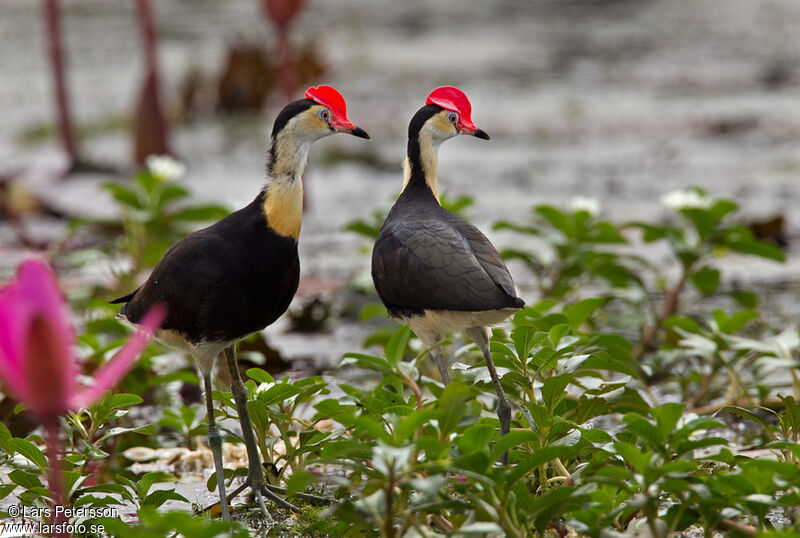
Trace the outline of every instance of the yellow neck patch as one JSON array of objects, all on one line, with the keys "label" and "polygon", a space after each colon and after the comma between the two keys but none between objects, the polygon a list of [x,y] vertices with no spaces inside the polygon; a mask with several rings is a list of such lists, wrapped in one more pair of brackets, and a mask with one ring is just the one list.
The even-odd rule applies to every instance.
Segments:
[{"label": "yellow neck patch", "polygon": [[277,179],[268,184],[265,190],[265,198],[263,206],[263,211],[266,217],[268,226],[281,236],[290,237],[297,241],[301,230],[303,209],[303,186],[301,177],[297,177],[293,180],[283,179]]},{"label": "yellow neck patch", "polygon": [[[420,162],[426,182],[437,201],[439,201],[438,162],[437,150],[430,133],[424,130],[419,133],[420,158]],[[403,163],[404,180],[403,187],[401,191],[405,189],[410,180],[411,172],[411,166],[407,157]]]}]

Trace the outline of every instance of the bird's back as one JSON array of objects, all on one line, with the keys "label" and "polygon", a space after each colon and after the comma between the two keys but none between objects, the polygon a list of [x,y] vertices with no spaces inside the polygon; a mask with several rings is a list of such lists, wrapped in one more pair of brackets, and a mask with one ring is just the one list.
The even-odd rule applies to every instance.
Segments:
[{"label": "bird's back", "polygon": [[372,258],[372,273],[376,288],[384,303],[393,315],[401,317],[420,315],[427,310],[446,310],[475,312],[524,307],[524,301],[516,296],[513,281],[505,264],[489,240],[475,226],[441,207],[432,195],[405,190],[389,213],[376,241]]},{"label": "bird's back", "polygon": [[226,342],[238,339],[271,324],[288,308],[299,283],[299,263],[296,240],[278,235],[269,228],[262,210],[264,193],[261,193],[252,203],[211,226],[193,233],[173,245],[161,259],[146,282],[132,294],[115,302],[128,301],[120,313],[135,324],[153,304],[162,303],[167,307],[167,317],[161,329],[175,331],[191,343],[214,341]]}]

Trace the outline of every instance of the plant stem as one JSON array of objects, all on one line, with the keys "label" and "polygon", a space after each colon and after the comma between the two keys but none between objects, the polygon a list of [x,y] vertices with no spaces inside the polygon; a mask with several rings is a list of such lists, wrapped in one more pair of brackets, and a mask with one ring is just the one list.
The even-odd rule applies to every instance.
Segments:
[{"label": "plant stem", "polygon": [[[55,526],[65,522],[63,511],[57,511],[57,507],[64,507],[64,495],[63,468],[61,454],[60,429],[59,419],[57,415],[45,418],[44,422],[46,433],[47,455],[49,466],[48,484],[53,496],[53,507],[51,523]],[[52,536],[59,537],[66,537],[67,533],[62,531],[54,533]]]},{"label": "plant stem", "polygon": [[66,82],[59,9],[57,0],[45,0],[44,7],[48,38],[48,48],[55,87],[54,87],[59,127],[63,147],[69,161],[69,167],[73,167],[78,162],[77,145],[75,140]]},{"label": "plant stem", "polygon": [[652,325],[647,325],[643,327],[641,337],[639,341],[632,351],[632,358],[638,362],[650,348],[657,336],[665,321],[677,311],[679,297],[683,289],[691,274],[691,265],[684,268],[681,277],[674,287],[666,293],[664,302]]},{"label": "plant stem", "polygon": [[394,470],[390,468],[385,498],[385,514],[383,534],[384,538],[394,538],[395,534],[394,530],[393,499],[393,495],[395,482],[394,475]]}]

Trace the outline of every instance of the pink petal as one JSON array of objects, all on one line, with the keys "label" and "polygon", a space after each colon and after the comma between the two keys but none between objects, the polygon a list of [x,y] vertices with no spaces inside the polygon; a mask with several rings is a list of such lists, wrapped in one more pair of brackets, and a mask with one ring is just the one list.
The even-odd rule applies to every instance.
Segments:
[{"label": "pink petal", "polygon": [[74,386],[75,367],[70,350],[73,340],[72,333],[67,323],[68,311],[54,280],[52,273],[46,263],[40,260],[27,260],[19,266],[16,278],[0,289],[0,377],[12,394],[21,401],[29,402],[36,396],[26,377],[27,371],[25,364],[28,335],[34,319],[40,317],[49,328],[40,330],[48,334],[47,348],[58,356],[65,366],[57,371],[58,381],[68,388]]},{"label": "pink petal", "polygon": [[165,318],[166,310],[162,305],[155,305],[146,314],[139,325],[139,330],[133,335],[122,349],[109,361],[98,370],[94,377],[94,384],[75,394],[70,408],[77,409],[89,407],[118,382],[130,368],[139,354],[145,347]]},{"label": "pink petal", "polygon": [[72,347],[75,341],[75,336],[70,323],[70,312],[65,300],[59,289],[52,271],[45,261],[33,259],[22,263],[18,272],[19,289],[25,300],[32,308],[31,321],[36,317],[40,317],[44,319],[52,332],[53,344],[52,350],[60,352],[60,358],[63,362],[64,368],[60,368],[57,372],[60,376],[59,381],[69,387],[74,387],[77,371],[75,359],[72,353]]},{"label": "pink petal", "polygon": [[31,310],[25,302],[20,300],[17,282],[11,281],[0,289],[0,379],[10,394],[20,401],[29,399],[30,391],[23,372],[23,362],[26,328],[30,321]]}]

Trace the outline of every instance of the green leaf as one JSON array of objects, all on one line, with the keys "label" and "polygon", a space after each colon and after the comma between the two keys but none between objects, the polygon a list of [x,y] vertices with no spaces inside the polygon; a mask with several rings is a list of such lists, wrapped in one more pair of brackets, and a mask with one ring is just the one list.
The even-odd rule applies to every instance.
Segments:
[{"label": "green leaf", "polygon": [[0,500],[4,499],[16,489],[17,485],[13,483],[11,484],[0,484]]},{"label": "green leaf", "polygon": [[542,337],[537,337],[537,330],[533,327],[525,325],[516,326],[512,331],[511,336],[516,352],[518,358],[522,364],[525,364],[533,346],[540,342]]},{"label": "green leaf", "polygon": [[119,203],[124,206],[135,209],[142,209],[142,206],[136,193],[125,186],[114,183],[107,183],[102,186],[102,189],[107,191]]},{"label": "green leaf", "polygon": [[410,327],[406,324],[396,331],[387,344],[385,350],[386,358],[389,364],[395,367],[402,361],[408,341],[410,337],[411,333]]},{"label": "green leaf", "polygon": [[13,447],[10,442],[12,438],[11,434],[7,427],[2,423],[0,423],[0,448],[7,452],[11,455],[13,455]]},{"label": "green leaf", "polygon": [[302,470],[300,470],[292,474],[288,479],[286,483],[287,496],[292,496],[305,490],[308,485],[314,483],[315,479],[314,475]]},{"label": "green leaf", "polygon": [[137,490],[140,498],[147,496],[153,484],[163,482],[172,481],[176,480],[176,476],[163,472],[148,472],[138,481]]},{"label": "green leaf", "polygon": [[759,317],[759,312],[752,310],[744,310],[737,312],[730,316],[720,309],[715,309],[712,313],[717,326],[722,333],[729,334],[733,334],[737,332],[750,321]]},{"label": "green leaf", "polygon": [[714,293],[718,288],[720,280],[720,272],[717,270],[706,265],[691,275],[691,280],[696,289],[702,294],[707,295]]},{"label": "green leaf", "polygon": [[549,337],[554,346],[558,347],[559,343],[563,337],[570,333],[572,328],[567,324],[557,324],[550,329],[549,333]]},{"label": "green leaf", "polygon": [[552,206],[546,205],[542,205],[534,207],[534,212],[538,214],[558,230],[567,238],[571,238],[575,236],[575,228],[570,218],[562,211]]},{"label": "green leaf", "polygon": [[511,448],[524,443],[529,443],[534,441],[538,442],[539,436],[537,433],[529,430],[517,430],[510,432],[501,438],[494,446],[491,453],[491,459],[496,460],[503,454]]},{"label": "green leaf", "polygon": [[288,399],[302,392],[302,391],[293,385],[282,383],[274,385],[265,391],[259,392],[257,395],[257,399],[268,406],[278,403],[283,403]]},{"label": "green leaf", "polygon": [[[775,440],[775,427],[768,424],[762,417],[750,410],[742,407],[734,406],[725,406],[717,413],[729,413],[746,419],[756,423],[763,427],[765,432],[772,436]],[[756,407],[756,409],[760,409],[774,415],[774,411],[763,407]]]},{"label": "green leaf", "polygon": [[451,382],[445,388],[438,400],[439,414],[439,426],[442,433],[446,434],[454,430],[461,420],[467,409],[466,403],[471,395],[470,387],[463,383],[457,382]]},{"label": "green leaf", "polygon": [[8,473],[9,477],[14,484],[18,485],[27,490],[43,486],[38,476],[20,469],[16,469]]},{"label": "green leaf", "polygon": [[467,454],[483,450],[487,447],[489,442],[494,436],[497,430],[491,425],[478,422],[469,427],[460,435],[455,438],[455,443],[463,454]]},{"label": "green leaf", "polygon": [[374,418],[365,416],[343,416],[336,419],[342,424],[354,428],[353,434],[361,438],[365,437],[384,441],[387,444],[391,444],[391,439],[389,434],[385,429],[383,425]]},{"label": "green leaf", "polygon": [[359,321],[364,322],[377,317],[384,318],[388,317],[388,312],[386,308],[383,304],[379,303],[369,303],[364,306],[361,310],[359,314]]},{"label": "green leaf", "polygon": [[775,245],[759,240],[755,238],[751,229],[743,226],[737,226],[724,229],[724,234],[723,245],[730,249],[742,253],[749,254],[781,262],[785,260],[783,252]]},{"label": "green leaf", "polygon": [[411,440],[416,430],[421,426],[429,422],[441,414],[441,409],[425,409],[421,410],[415,410],[399,421],[394,431],[395,440],[401,443]]},{"label": "green leaf", "polygon": [[16,452],[22,455],[39,467],[43,471],[47,469],[47,461],[42,451],[35,445],[31,442],[24,439],[16,438],[10,439],[10,445],[14,450]]},{"label": "green leaf", "polygon": [[666,439],[674,429],[681,417],[685,406],[684,404],[672,403],[666,403],[660,408],[653,408],[651,412],[654,416],[662,438]]},{"label": "green leaf", "polygon": [[144,401],[140,396],[132,394],[123,394],[114,394],[103,401],[104,405],[109,408],[114,409],[140,404]]},{"label": "green leaf", "polygon": [[189,196],[189,191],[183,187],[174,183],[163,183],[158,202],[158,207],[164,207],[169,203]]},{"label": "green leaf", "polygon": [[616,441],[614,445],[617,452],[637,473],[643,473],[649,464],[651,457],[651,452],[644,452],[634,445],[624,442]]},{"label": "green leaf", "polygon": [[258,384],[265,383],[274,383],[274,379],[269,373],[264,370],[260,368],[250,368],[246,370],[246,375],[256,383]]},{"label": "green leaf", "polygon": [[511,470],[506,479],[506,484],[514,484],[523,476],[527,475],[531,470],[557,458],[564,459],[572,457],[577,450],[573,447],[562,445],[556,446],[547,446],[536,449],[532,454],[514,466]]},{"label": "green leaf", "polygon": [[566,317],[571,328],[577,329],[587,321],[595,311],[608,301],[604,298],[595,297],[582,300],[575,304],[568,306],[563,309],[563,313]]},{"label": "green leaf", "polygon": [[756,308],[758,305],[758,296],[755,292],[739,291],[733,291],[728,294],[740,305],[745,308]]},{"label": "green leaf", "polygon": [[150,506],[159,507],[169,500],[175,500],[184,502],[188,504],[191,502],[173,489],[164,490],[157,490],[148,495],[142,502],[142,506]]},{"label": "green leaf", "polygon": [[571,382],[573,376],[570,374],[562,374],[564,375],[553,376],[546,379],[541,387],[543,402],[549,411],[552,411],[556,404],[564,395],[566,386]]},{"label": "green leaf", "polygon": [[98,445],[108,439],[122,434],[134,432],[146,435],[152,435],[156,433],[156,424],[146,424],[141,426],[128,428],[120,427],[111,428],[104,433],[96,442]]}]

